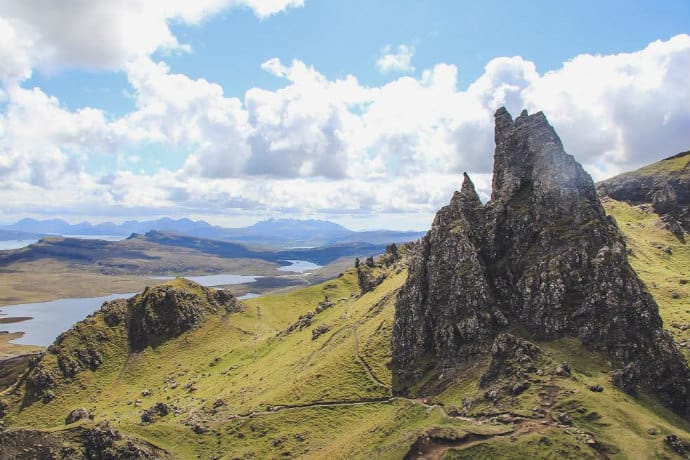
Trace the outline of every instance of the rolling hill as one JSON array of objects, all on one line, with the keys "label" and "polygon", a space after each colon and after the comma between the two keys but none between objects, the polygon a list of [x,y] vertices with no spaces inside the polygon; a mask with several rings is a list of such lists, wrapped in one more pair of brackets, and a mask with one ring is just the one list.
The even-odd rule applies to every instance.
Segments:
[{"label": "rolling hill", "polygon": [[[17,385],[1,394],[0,409],[6,429],[0,432],[0,451],[13,458],[188,458],[591,459],[686,458],[690,455],[690,424],[683,400],[674,401],[664,385],[677,378],[679,392],[689,356],[690,330],[690,247],[683,235],[674,234],[652,206],[596,197],[592,181],[562,149],[541,114],[520,116],[516,120],[497,113],[497,174],[491,203],[480,205],[469,179],[440,213],[423,242],[389,247],[381,257],[361,261],[330,281],[278,295],[270,295],[242,301],[178,278],[128,299],[109,303],[62,335],[41,357],[33,360]],[[637,344],[626,335],[636,333],[653,346],[663,345],[659,353],[680,371],[651,383],[641,372],[621,382],[620,366],[647,351],[615,354]],[[449,285],[458,296],[466,295],[455,314],[446,307]],[[594,296],[603,312],[584,308],[576,302]],[[543,258],[547,275],[527,283]],[[479,346],[472,348],[459,332],[476,334]],[[539,322],[530,308],[542,307],[543,299],[549,299]],[[625,315],[626,328],[616,327],[618,315]],[[534,175],[543,168],[563,174]],[[577,298],[565,294],[586,285]],[[594,333],[608,327],[612,337]],[[579,275],[583,284],[566,285]],[[458,349],[445,349],[434,344],[450,344]],[[414,360],[400,359],[405,349]]]},{"label": "rolling hill", "polygon": [[634,171],[628,172],[603,181],[597,184],[597,189],[600,195],[632,205],[648,205],[652,207],[653,211],[661,217],[665,226],[679,237],[684,232],[690,232],[690,151],[685,151]]},{"label": "rolling hill", "polygon": [[[536,343],[544,353],[538,369],[529,375],[530,387],[518,395],[493,404],[490,400],[463,412],[463,401],[469,397],[484,398],[479,381],[490,363],[481,361],[461,379],[437,395],[415,398],[392,395],[392,373],[388,367],[396,296],[407,275],[403,260],[376,263],[372,270],[386,278],[370,292],[361,294],[356,268],[331,281],[286,294],[246,300],[241,311],[208,313],[197,326],[139,351],[130,350],[127,323],[108,320],[113,308],[109,306],[63,335],[41,360],[35,363],[21,384],[2,396],[6,429],[0,436],[0,446],[16,458],[29,458],[47,452],[59,459],[63,448],[79,459],[93,448],[84,439],[105,438],[105,448],[120,455],[128,442],[136,447],[137,459],[168,456],[176,458],[241,458],[245,457],[356,458],[492,458],[675,458],[679,456],[667,439],[689,439],[690,426],[648,396],[631,397],[610,383],[608,360],[599,353],[583,350],[576,340]],[[80,350],[99,357],[97,367],[77,366],[73,378],[62,374],[61,356],[79,356]],[[161,288],[193,293],[179,295],[194,299],[202,288],[176,280]],[[159,297],[154,290],[132,299],[130,304],[146,304]],[[66,418],[81,407],[87,417],[65,425]],[[674,307],[661,303],[664,318],[678,314]],[[157,449],[155,455],[147,455],[145,449]],[[568,373],[561,368],[568,361]]]},{"label": "rolling hill", "polygon": [[258,222],[248,227],[236,228],[228,228],[211,225],[204,221],[194,221],[186,218],[180,219],[165,218],[148,221],[128,221],[121,224],[108,223],[94,224],[87,222],[72,225],[61,219],[44,220],[42,221],[28,218],[11,225],[0,226],[0,238],[15,239],[17,235],[57,235],[120,236],[124,237],[134,234],[144,234],[152,231],[198,238],[240,243],[246,245],[277,249],[295,247],[312,247],[351,243],[361,243],[382,245],[415,240],[422,236],[424,232],[380,230],[353,231],[332,222],[320,220],[270,219]]}]

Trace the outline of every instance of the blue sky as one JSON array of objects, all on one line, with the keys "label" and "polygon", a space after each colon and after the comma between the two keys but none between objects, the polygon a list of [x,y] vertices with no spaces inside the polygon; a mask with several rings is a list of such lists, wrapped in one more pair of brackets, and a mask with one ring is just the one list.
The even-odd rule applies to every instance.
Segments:
[{"label": "blue sky", "polygon": [[504,104],[511,110],[544,110],[571,152],[597,180],[689,148],[690,100],[686,69],[690,68],[690,3],[686,1],[531,2],[266,0],[74,2],[57,6],[38,0],[15,2],[0,0],[0,198],[6,204],[0,211],[0,223],[27,217],[101,221],[164,216],[201,218],[224,225],[244,225],[266,217],[325,218],[356,228],[427,228],[435,210],[447,202],[463,171],[469,171],[485,198],[490,184],[493,110]]},{"label": "blue sky", "polygon": [[[155,58],[165,60],[174,72],[219,83],[228,94],[240,95],[252,87],[276,89],[283,83],[260,69],[261,63],[275,56],[286,62],[297,59],[314,66],[330,80],[353,74],[365,85],[380,85],[398,76],[378,72],[374,64],[384,46],[392,44],[409,44],[415,47],[415,76],[439,62],[455,63],[460,70],[459,87],[463,88],[480,76],[487,62],[494,57],[519,55],[535,63],[540,72],[557,69],[568,59],[581,53],[610,54],[640,50],[652,41],[690,32],[690,3],[684,0],[670,1],[605,1],[559,2],[536,0],[526,2],[504,1],[470,2],[465,1],[359,0],[341,1],[326,0],[306,1],[306,7],[287,11],[261,20],[248,9],[230,9],[206,19],[200,24],[187,24],[171,21],[171,30],[183,42],[192,45],[192,53],[156,53]],[[47,74],[38,71],[25,85],[37,85],[54,94],[68,107],[101,106],[117,115],[132,109],[132,101],[122,97],[128,88],[126,76],[120,72],[85,72],[79,69]]]}]

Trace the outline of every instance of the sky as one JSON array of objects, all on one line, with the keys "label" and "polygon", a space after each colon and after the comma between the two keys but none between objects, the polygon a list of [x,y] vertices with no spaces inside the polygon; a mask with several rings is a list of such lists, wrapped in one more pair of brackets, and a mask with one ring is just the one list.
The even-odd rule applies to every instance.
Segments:
[{"label": "sky", "polygon": [[690,4],[687,0],[554,2],[550,1],[373,0],[95,0],[0,0],[0,223],[10,223],[25,217],[101,222],[164,217],[202,219],[215,224],[236,227],[271,217],[328,219],[355,229],[427,229],[436,210],[447,203],[467,170],[484,200],[490,195],[493,146],[493,112],[504,105],[511,113],[544,111],[566,148],[597,181],[690,148]]}]

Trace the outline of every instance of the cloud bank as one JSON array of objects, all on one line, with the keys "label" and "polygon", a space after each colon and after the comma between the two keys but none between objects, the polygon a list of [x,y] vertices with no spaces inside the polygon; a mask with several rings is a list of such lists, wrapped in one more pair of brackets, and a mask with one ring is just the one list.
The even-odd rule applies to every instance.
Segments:
[{"label": "cloud bank", "polygon": [[[185,50],[167,27],[171,20],[194,23],[233,5],[250,8],[261,18],[303,4],[298,0],[268,1],[121,2],[127,5],[71,0],[64,9],[81,8],[87,24],[104,16],[114,17],[91,44],[78,35],[84,31],[63,35],[69,14],[47,1],[13,2],[0,0],[0,74],[3,81],[0,99],[0,192],[5,203],[0,221],[24,214],[73,213],[87,217],[111,214],[115,217],[158,214],[225,215],[236,213],[288,213],[330,216],[341,215],[432,214],[459,185],[461,171],[470,171],[484,197],[489,193],[493,145],[493,112],[502,105],[512,112],[543,110],[562,137],[566,150],[577,158],[597,180],[688,148],[690,125],[690,88],[687,84],[687,70],[690,66],[690,35],[680,35],[632,53],[576,56],[555,70],[540,74],[533,63],[517,56],[489,60],[482,75],[465,89],[458,89],[458,68],[445,62],[423,71],[420,77],[400,76],[380,86],[363,86],[354,75],[332,80],[302,61],[283,62],[277,58],[266,61],[261,68],[283,82],[277,90],[253,88],[242,95],[226,95],[222,85],[172,72],[165,63],[151,58],[154,50]],[[117,68],[126,73],[136,109],[115,119],[96,106],[71,111],[40,89],[21,85],[33,68],[67,64],[79,67]],[[172,169],[135,169],[146,160],[148,145],[160,151],[184,152],[180,166]],[[402,47],[386,50],[377,64],[381,71],[409,71],[414,50]],[[97,158],[114,158],[125,165],[102,175],[87,166]],[[138,8],[145,12],[146,26],[136,26],[137,39],[122,39],[132,21],[130,10]],[[24,5],[29,3],[56,12],[36,19]],[[113,44],[98,54],[98,42]]]},{"label": "cloud bank", "polygon": [[170,23],[196,24],[226,9],[235,7],[248,8],[259,18],[266,18],[289,8],[303,6],[304,0],[131,0],[105,1],[82,0],[0,0],[0,79],[7,81],[27,79],[35,67],[49,72],[72,67],[119,70],[130,60],[149,55],[157,51],[184,52],[191,50],[189,45],[179,42],[170,29]]}]

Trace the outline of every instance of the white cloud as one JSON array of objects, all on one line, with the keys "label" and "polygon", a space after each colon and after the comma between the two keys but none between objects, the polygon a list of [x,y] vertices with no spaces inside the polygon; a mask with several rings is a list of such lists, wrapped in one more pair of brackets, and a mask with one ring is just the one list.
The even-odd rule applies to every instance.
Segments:
[{"label": "white cloud", "polygon": [[414,49],[412,46],[401,44],[394,50],[390,45],[386,45],[381,52],[381,56],[377,59],[376,64],[377,69],[382,73],[412,73],[415,69],[411,63],[414,53]]},{"label": "white cloud", "polygon": [[467,91],[472,97],[477,99],[482,106],[489,107],[499,107],[504,106],[512,113],[519,113],[524,105],[523,92],[527,89],[539,84],[540,77],[536,70],[534,63],[525,60],[520,56],[514,57],[502,57],[493,59],[485,66],[484,73],[474,82],[470,86]]},{"label": "white cloud", "polygon": [[288,8],[303,6],[303,0],[122,0],[115,1],[75,0],[54,1],[50,0],[0,0],[0,80],[20,80],[29,77],[33,68],[39,68],[48,72],[73,67],[96,69],[120,69],[130,60],[148,56],[158,50],[190,51],[190,46],[179,42],[168,26],[172,22],[195,24],[227,8],[236,7],[250,8],[259,18],[265,18]]},{"label": "white cloud", "polygon": [[547,73],[523,91],[523,102],[527,109],[544,111],[560,134],[568,150],[594,171],[600,170],[609,175],[644,164],[656,156],[675,153],[687,149],[690,142],[690,86],[687,81],[687,71],[690,67],[690,35],[679,35],[667,41],[655,41],[641,51],[612,55],[580,55],[565,63],[562,68]]},{"label": "white cloud", "polygon": [[291,7],[300,7],[304,6],[304,0],[237,0],[235,3],[246,6],[253,10],[258,17],[265,18],[285,10]]},{"label": "white cloud", "polygon": [[38,51],[32,45],[32,35],[22,23],[18,21],[4,18],[0,16],[0,82],[3,80],[22,80],[31,76],[32,61],[38,56],[34,56]]},{"label": "white cloud", "polygon": [[[441,63],[423,72],[420,78],[404,76],[378,87],[365,87],[353,76],[332,80],[300,61],[267,60],[261,68],[285,81],[278,90],[250,89],[242,99],[224,94],[221,85],[171,72],[166,65],[141,56],[125,65],[137,109],[121,118],[110,120],[97,108],[69,111],[40,90],[8,85],[5,96],[7,109],[0,116],[0,186],[6,214],[77,207],[85,214],[109,211],[123,214],[152,213],[224,214],[228,212],[287,212],[313,215],[416,213],[427,215],[448,201],[453,189],[458,188],[462,170],[470,171],[481,194],[488,197],[493,149],[493,112],[504,104],[516,115],[522,107],[544,111],[563,139],[565,148],[597,176],[610,175],[688,148],[690,125],[690,88],[686,83],[690,59],[690,36],[682,35],[667,41],[653,43],[638,52],[604,56],[577,56],[558,69],[539,75],[534,64],[520,57],[496,58],[488,63],[483,74],[465,90],[457,89],[457,67]],[[188,152],[185,164],[177,170],[137,173],[118,171],[104,178],[85,173],[84,161],[98,154],[140,158],[137,167],[146,163],[146,152],[139,148],[144,143],[158,143],[176,151]],[[51,202],[43,199],[50,188]]]},{"label": "white cloud", "polygon": [[10,188],[24,182],[45,188],[55,188],[57,182],[66,175],[81,175],[82,159],[88,155],[116,153],[119,147],[127,143],[127,133],[120,132],[115,126],[107,122],[102,111],[91,108],[69,111],[60,106],[58,100],[43,93],[39,88],[25,89],[13,84],[7,88],[8,103],[5,114],[0,119],[0,157],[5,157],[0,167],[1,188]]},{"label": "white cloud", "polygon": [[[456,89],[457,69],[453,65],[440,64],[424,72],[420,79],[404,77],[380,87],[370,88],[360,85],[354,77],[330,81],[314,69],[297,60],[286,66],[275,58],[264,63],[263,69],[289,80],[288,85],[275,91],[252,89],[246,93],[245,102],[252,130],[249,139],[253,150],[244,173],[275,175],[283,177],[320,176],[335,178],[410,176],[442,170],[472,169],[486,172],[491,165],[486,153],[490,148],[492,111]],[[457,137],[463,131],[469,139]]]},{"label": "white cloud", "polygon": [[241,173],[250,153],[248,142],[250,127],[247,120],[248,116],[239,99],[225,96],[221,86],[202,79],[193,79],[181,74],[171,74],[169,68],[163,63],[155,63],[146,57],[128,64],[127,69],[129,81],[133,89],[137,110],[116,123],[132,135],[151,142],[162,143],[174,149],[182,149],[190,152],[184,172],[193,176],[214,177],[224,177],[235,176]]},{"label": "white cloud", "polygon": [[356,106],[369,102],[371,96],[369,90],[360,86],[354,76],[331,82],[315,70],[296,60],[287,68],[278,60],[272,59],[263,64],[264,69],[291,82],[285,87],[272,92],[256,88],[249,90],[244,97],[251,128],[248,139],[252,149],[252,153],[245,166],[244,172],[248,174],[265,174],[283,177],[316,176],[339,178],[347,176],[367,159],[360,154],[362,125],[361,118],[350,110]]}]

